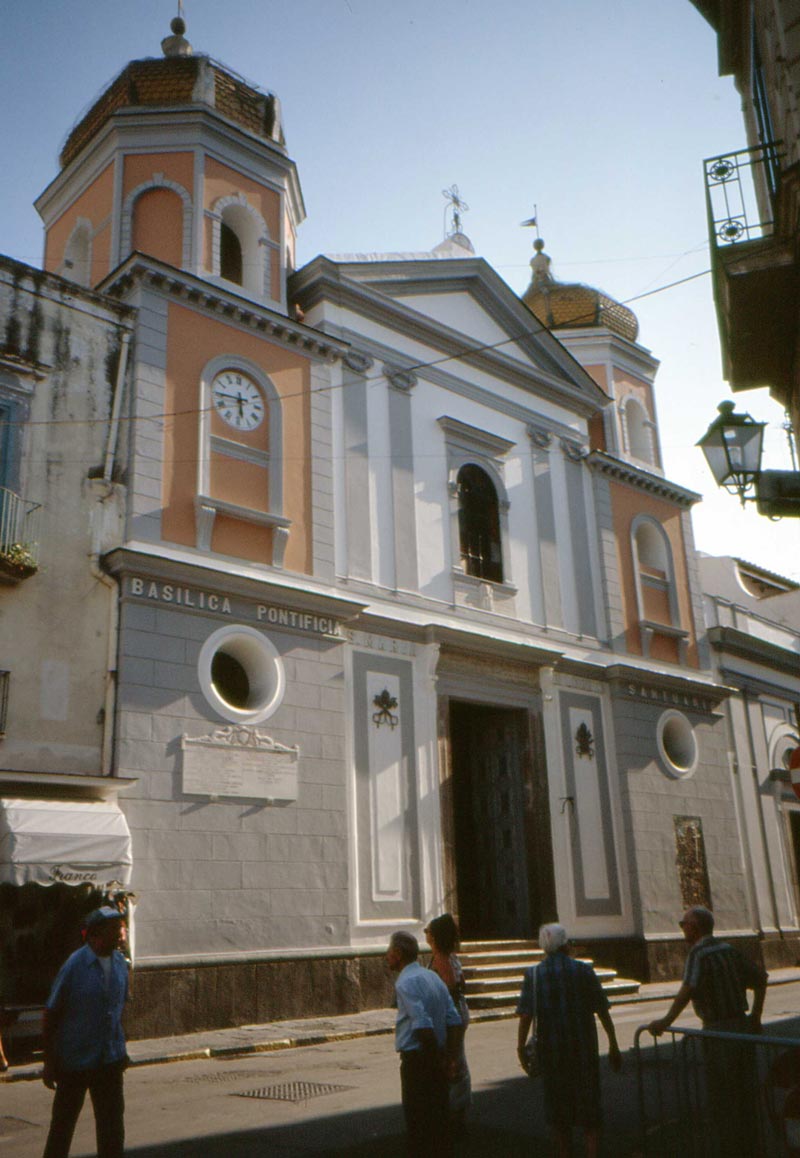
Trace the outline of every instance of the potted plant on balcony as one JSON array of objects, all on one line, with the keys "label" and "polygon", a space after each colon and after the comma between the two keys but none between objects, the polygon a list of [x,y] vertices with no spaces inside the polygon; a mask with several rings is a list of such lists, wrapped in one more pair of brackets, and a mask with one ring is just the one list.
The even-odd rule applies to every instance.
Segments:
[{"label": "potted plant on balcony", "polygon": [[29,545],[22,543],[12,543],[0,547],[0,574],[14,580],[21,580],[34,574],[38,569],[38,564]]}]

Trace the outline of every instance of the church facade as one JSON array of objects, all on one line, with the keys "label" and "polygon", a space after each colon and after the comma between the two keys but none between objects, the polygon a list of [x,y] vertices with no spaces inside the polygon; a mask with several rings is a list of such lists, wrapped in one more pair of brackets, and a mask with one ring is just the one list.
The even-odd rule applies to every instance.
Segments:
[{"label": "church facade", "polygon": [[[93,320],[72,367],[98,364],[91,342],[111,347],[95,398],[78,369],[65,396],[52,358],[5,348],[5,398],[28,393],[46,419],[35,429],[18,410],[19,463],[29,462],[28,491],[44,509],[41,567],[0,594],[10,613],[0,625],[4,655],[28,645],[61,666],[38,665],[38,697],[21,698],[14,670],[1,758],[3,888],[45,883],[41,868],[22,867],[11,800],[107,801],[129,835],[83,884],[122,884],[136,892],[137,1033],[352,1010],[386,1002],[380,954],[392,929],[419,931],[437,911],[454,911],[468,940],[530,939],[542,921],[560,919],[595,958],[642,979],[676,975],[678,911],[688,903],[711,903],[726,935],[780,941],[798,934],[794,900],[773,920],[754,922],[723,708],[731,691],[711,662],[689,511],[698,497],[664,477],[658,441],[654,359],[640,343],[633,313],[592,288],[556,282],[539,241],[529,291],[517,297],[459,231],[428,253],[319,257],[297,269],[296,234],[305,214],[297,171],[285,148],[278,101],[190,48],[178,23],[162,57],[129,63],[68,136],[57,177],[36,202],[45,224],[45,272],[9,270],[8,284],[26,280],[30,296],[3,298],[8,320],[45,311],[53,334],[73,309]],[[35,637],[31,624],[57,602],[65,622],[90,585],[95,635]],[[58,672],[61,716],[87,735],[57,756],[41,741],[41,711]],[[91,506],[96,533],[87,546],[70,535],[65,548],[79,574],[68,581],[55,562],[53,528],[79,524]],[[70,481],[37,497],[36,445],[54,460],[70,446]],[[93,852],[76,831],[73,859],[88,868]],[[81,434],[78,441],[57,421],[59,397]]]}]

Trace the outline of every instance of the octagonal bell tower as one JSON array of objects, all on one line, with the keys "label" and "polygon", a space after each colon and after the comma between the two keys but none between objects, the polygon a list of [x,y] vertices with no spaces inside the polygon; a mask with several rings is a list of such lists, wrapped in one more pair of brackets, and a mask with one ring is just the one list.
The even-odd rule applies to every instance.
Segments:
[{"label": "octagonal bell tower", "polygon": [[60,173],[35,203],[45,225],[45,268],[88,287],[97,287],[133,253],[140,252],[286,314],[286,274],[294,269],[296,230],[306,214],[294,162],[287,155],[277,96],[262,91],[208,56],[193,53],[182,18],[175,18],[162,45],[163,57],[131,61],[70,131],[60,157]]}]

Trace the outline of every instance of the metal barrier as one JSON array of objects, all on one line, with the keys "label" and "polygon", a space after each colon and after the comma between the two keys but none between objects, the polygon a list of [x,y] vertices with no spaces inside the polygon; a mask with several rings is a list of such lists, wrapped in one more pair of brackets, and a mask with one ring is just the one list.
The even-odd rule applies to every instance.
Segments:
[{"label": "metal barrier", "polygon": [[800,1154],[800,1043],[798,1039],[672,1027],[659,1039],[653,1038],[645,1025],[636,1030],[634,1045],[636,1062],[641,1156],[693,1158],[785,1158]]}]

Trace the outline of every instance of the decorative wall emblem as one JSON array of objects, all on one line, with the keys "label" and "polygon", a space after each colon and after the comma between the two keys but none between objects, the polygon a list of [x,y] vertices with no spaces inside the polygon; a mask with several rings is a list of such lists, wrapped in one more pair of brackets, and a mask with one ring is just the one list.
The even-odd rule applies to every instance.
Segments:
[{"label": "decorative wall emblem", "polygon": [[711,897],[701,817],[675,816],[674,820],[676,844],[676,861],[682,900],[684,908],[695,906],[711,907]]},{"label": "decorative wall emblem", "polygon": [[386,689],[374,697],[372,705],[378,709],[372,716],[373,722],[378,729],[384,724],[387,722],[392,730],[396,727],[399,722],[399,716],[392,713],[398,706],[398,700]]},{"label": "decorative wall emblem", "polygon": [[578,756],[590,759],[594,758],[594,739],[592,733],[586,723],[581,723],[577,729],[575,735],[575,749]]}]

